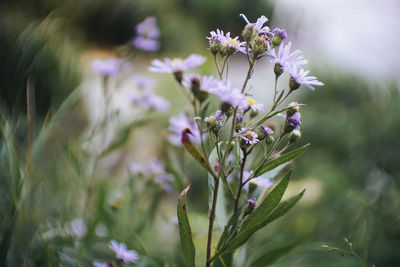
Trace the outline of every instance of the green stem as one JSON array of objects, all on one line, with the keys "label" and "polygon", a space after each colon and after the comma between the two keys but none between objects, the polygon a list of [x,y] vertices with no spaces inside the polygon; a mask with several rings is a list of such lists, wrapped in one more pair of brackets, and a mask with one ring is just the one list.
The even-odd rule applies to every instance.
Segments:
[{"label": "green stem", "polygon": [[244,169],[248,153],[246,152],[248,151],[243,150],[243,158],[240,167],[240,173],[239,186],[237,194],[235,198],[234,213],[237,211],[239,202],[242,189],[243,185],[243,177]]}]

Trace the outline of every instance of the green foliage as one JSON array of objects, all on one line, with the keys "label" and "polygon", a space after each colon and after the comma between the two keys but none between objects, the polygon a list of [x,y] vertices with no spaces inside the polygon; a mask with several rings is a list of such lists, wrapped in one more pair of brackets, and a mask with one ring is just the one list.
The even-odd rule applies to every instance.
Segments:
[{"label": "green foliage", "polygon": [[179,225],[179,230],[181,247],[183,255],[185,258],[187,266],[194,267],[195,265],[195,248],[193,243],[191,229],[187,215],[186,198],[187,193],[190,188],[190,183],[180,195],[177,209],[177,213]]}]

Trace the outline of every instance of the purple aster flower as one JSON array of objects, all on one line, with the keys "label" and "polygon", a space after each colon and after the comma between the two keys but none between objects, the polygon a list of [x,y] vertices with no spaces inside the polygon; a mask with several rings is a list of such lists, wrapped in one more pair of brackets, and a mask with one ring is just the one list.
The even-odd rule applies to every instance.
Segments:
[{"label": "purple aster flower", "polygon": [[276,28],[271,32],[274,34],[275,37],[276,35],[280,36],[281,40],[283,40],[287,39],[287,34],[285,30],[284,29]]},{"label": "purple aster flower", "polygon": [[251,207],[252,209],[256,208],[257,204],[257,203],[256,199],[250,199],[249,198],[248,203]]},{"label": "purple aster flower", "polygon": [[217,43],[215,42],[219,42],[219,43],[226,38],[223,31],[218,29],[215,31],[210,32],[210,37],[207,37],[205,38],[209,40],[209,44],[211,45]]},{"label": "purple aster flower", "polygon": [[136,30],[137,35],[139,35],[148,39],[156,39],[159,37],[160,33],[160,31],[157,25],[157,21],[156,18],[152,17],[147,17],[144,21],[138,24],[137,23]]},{"label": "purple aster flower", "polygon": [[145,38],[141,36],[136,36],[132,41],[133,46],[134,46],[138,49],[145,51],[149,51],[151,52],[156,51],[159,49],[160,45],[160,43],[156,40]]},{"label": "purple aster flower", "polygon": [[294,64],[288,64],[285,66],[285,70],[291,75],[290,86],[291,90],[295,90],[301,86],[302,85],[306,86],[307,87],[312,90],[316,89],[312,86],[321,86],[325,85],[322,82],[318,81],[316,77],[314,76],[307,76],[309,72],[307,69],[307,71]]},{"label": "purple aster flower", "polygon": [[247,145],[251,145],[255,144],[259,142],[258,136],[255,132],[251,131],[248,131],[244,128],[242,128],[239,132],[239,136]]},{"label": "purple aster flower", "polygon": [[296,128],[300,126],[301,124],[300,120],[301,118],[301,114],[298,112],[295,113],[291,116],[287,118],[287,122],[290,127]]},{"label": "purple aster flower", "polygon": [[217,110],[215,116],[217,120],[217,121],[221,121],[223,118],[223,112],[221,110]]},{"label": "purple aster flower", "polygon": [[[238,36],[234,37],[236,38],[231,38],[230,36],[230,32],[228,32],[224,38],[220,41],[221,43],[222,48],[228,48],[228,52],[230,53],[234,53],[237,51],[242,52],[240,53],[246,54],[246,42],[242,42],[240,41]],[[233,49],[233,51],[229,51],[229,49]]]},{"label": "purple aster flower", "polygon": [[212,76],[201,76],[197,74],[185,74],[183,78],[182,84],[187,87],[190,88],[192,87],[193,83],[199,83],[199,90],[207,92],[212,93],[218,88],[219,84],[218,80],[217,80]]},{"label": "purple aster flower", "polygon": [[109,248],[115,252],[116,254],[116,258],[121,260],[126,264],[130,263],[131,262],[135,263],[139,257],[136,251],[134,250],[127,250],[127,248],[125,244],[123,243],[118,243],[117,241],[113,240],[112,240],[109,245]]},{"label": "purple aster flower", "polygon": [[256,113],[260,112],[264,112],[265,108],[263,104],[257,103],[256,102],[256,101],[248,97],[246,97],[246,100],[249,105],[248,108],[250,108]]},{"label": "purple aster flower", "polygon": [[132,79],[135,83],[140,89],[148,89],[150,90],[154,88],[156,84],[154,80],[143,76],[141,75],[136,75],[132,77]]},{"label": "purple aster flower", "polygon": [[181,146],[181,135],[184,130],[188,128],[192,133],[192,135],[191,140],[195,143],[200,143],[200,132],[195,122],[188,119],[188,118],[184,113],[180,113],[180,114],[171,117],[169,121],[170,125],[169,129],[171,133],[168,137],[169,142],[177,146]]},{"label": "purple aster flower", "polygon": [[110,58],[106,60],[94,60],[92,64],[92,68],[95,72],[105,76],[112,76],[118,73],[121,69],[122,63],[121,65],[121,60],[120,60],[116,58]]},{"label": "purple aster flower", "polygon": [[106,263],[102,262],[95,261],[92,263],[93,267],[107,267],[111,266],[109,264],[105,262]]},{"label": "purple aster flower", "polygon": [[279,47],[277,54],[274,48],[269,54],[272,58],[271,61],[272,63],[281,65],[282,68],[287,71],[286,67],[287,68],[290,65],[300,66],[301,65],[307,64],[307,60],[304,59],[302,55],[300,50],[295,50],[295,51],[291,53],[290,51],[291,47],[291,42],[290,42],[286,45],[282,42]]},{"label": "purple aster flower", "polygon": [[246,16],[244,14],[240,14],[240,18],[241,16],[249,26],[249,24],[252,25],[258,32],[258,34],[266,34],[270,32],[270,30],[268,26],[262,26],[269,20],[263,15],[257,19],[256,23],[250,23]]},{"label": "purple aster flower", "polygon": [[206,60],[206,58],[202,56],[196,54],[192,54],[187,58],[183,60],[180,58],[176,58],[172,59],[166,58],[162,61],[158,59],[156,59],[152,61],[152,66],[148,68],[150,72],[161,73],[171,73],[182,72],[195,67],[202,65]]},{"label": "purple aster flower", "polygon": [[271,128],[263,126],[264,125],[260,125],[258,128],[263,132],[264,132],[266,136],[270,136],[273,135],[274,132],[273,131]]},{"label": "purple aster flower", "polygon": [[[269,188],[272,187],[274,183],[270,179],[259,176],[260,177],[254,177],[247,183],[242,187],[247,190],[248,190],[250,182],[251,183],[255,185],[258,186],[265,188]],[[243,176],[243,180],[245,181],[251,176],[253,172],[252,170],[250,171],[244,171]]]},{"label": "purple aster flower", "polygon": [[237,107],[241,110],[245,110],[247,109],[249,105],[246,100],[246,97],[241,93],[239,89],[235,88],[232,88],[231,83],[227,81],[219,83],[219,87],[214,93],[219,96],[222,102],[232,105],[233,107]]},{"label": "purple aster flower", "polygon": [[239,122],[243,122],[244,121],[244,117],[242,115],[238,114],[236,116],[236,121]]},{"label": "purple aster flower", "polygon": [[170,106],[169,102],[162,97],[159,96],[155,94],[150,91],[147,91],[139,95],[132,98],[132,102],[142,107],[147,110],[151,110],[162,111],[168,110]]}]

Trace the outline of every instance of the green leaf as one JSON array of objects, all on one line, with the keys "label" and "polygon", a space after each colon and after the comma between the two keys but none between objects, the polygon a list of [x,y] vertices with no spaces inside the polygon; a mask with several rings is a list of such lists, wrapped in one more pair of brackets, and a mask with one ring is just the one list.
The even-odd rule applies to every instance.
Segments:
[{"label": "green leaf", "polygon": [[279,166],[280,165],[292,160],[297,157],[303,153],[309,148],[310,144],[307,144],[303,146],[287,153],[267,162],[258,170],[255,172],[254,177],[260,176],[266,172],[271,170]]},{"label": "green leaf", "polygon": [[177,214],[179,226],[180,241],[182,252],[187,264],[187,266],[191,267],[195,267],[195,249],[192,238],[191,229],[188,218],[186,208],[186,196],[189,189],[191,185],[189,184],[186,188],[180,195],[177,208]]},{"label": "green leaf", "polygon": [[239,230],[239,233],[218,253],[222,255],[226,254],[234,250],[242,245],[257,231],[273,221],[279,218],[285,214],[300,200],[303,195],[305,190],[304,190],[299,194],[279,204],[278,204],[283,195],[286,190],[290,177],[291,172],[289,172],[275,188],[271,192],[264,200],[262,204],[251,214],[246,218]]},{"label": "green leaf", "polygon": [[252,262],[250,266],[255,267],[264,267],[264,266],[272,264],[278,260],[278,259],[287,254],[296,246],[296,243],[290,243],[292,244],[287,244],[266,252],[261,255],[255,260]]},{"label": "green leaf", "polygon": [[137,127],[141,126],[151,121],[146,119],[142,119],[140,120],[134,121],[131,123],[123,127],[119,132],[117,136],[105,150],[101,153],[100,157],[103,157],[108,154],[124,145],[128,140],[130,136],[132,130]]},{"label": "green leaf", "polygon": [[265,218],[271,211],[277,207],[283,196],[286,190],[289,183],[292,171],[290,170],[272,190],[267,196],[262,203],[258,205],[258,206],[250,215],[246,217],[241,228],[241,232],[249,229],[252,227],[256,226],[261,223],[262,223]]}]

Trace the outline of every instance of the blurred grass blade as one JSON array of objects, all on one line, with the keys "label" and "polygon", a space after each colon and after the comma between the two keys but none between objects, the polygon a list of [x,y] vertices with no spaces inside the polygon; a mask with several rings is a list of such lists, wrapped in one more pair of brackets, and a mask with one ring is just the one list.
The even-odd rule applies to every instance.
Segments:
[{"label": "blurred grass blade", "polygon": [[261,255],[255,260],[252,262],[250,266],[255,267],[263,267],[272,264],[282,257],[287,254],[295,247],[296,247],[296,243],[290,243],[292,244],[287,244],[266,252]]},{"label": "blurred grass blade", "polygon": [[180,241],[181,247],[182,252],[187,264],[187,266],[191,267],[195,267],[195,249],[192,238],[191,229],[188,218],[186,208],[186,196],[189,189],[190,189],[190,183],[186,188],[180,195],[177,208],[177,214],[179,226]]},{"label": "blurred grass blade", "polygon": [[279,166],[280,165],[292,160],[302,154],[309,148],[310,144],[307,144],[303,146],[287,153],[267,162],[254,174],[254,177],[260,176],[266,172],[271,170]]}]

